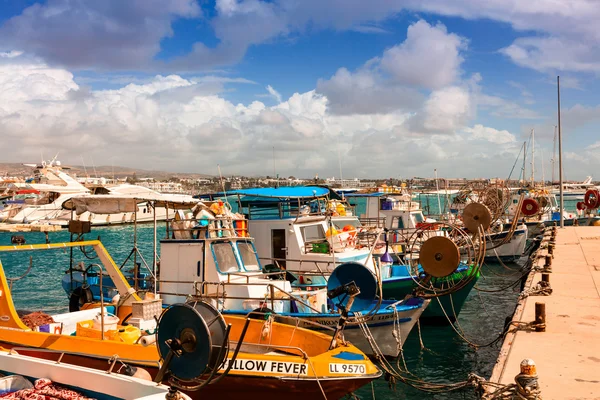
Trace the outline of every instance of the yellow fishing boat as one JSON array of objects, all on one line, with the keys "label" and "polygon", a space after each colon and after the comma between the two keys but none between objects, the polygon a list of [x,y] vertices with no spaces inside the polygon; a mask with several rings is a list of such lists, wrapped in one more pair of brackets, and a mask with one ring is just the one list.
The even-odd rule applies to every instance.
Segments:
[{"label": "yellow fishing boat", "polygon": [[[294,326],[281,324],[270,318],[253,319],[219,315],[227,329],[225,355],[210,377],[227,374],[202,388],[202,392],[188,393],[194,398],[239,398],[273,398],[284,396],[288,399],[315,396],[327,398],[339,398],[379,377],[381,373],[360,350],[348,343],[342,343],[330,350],[331,336]],[[60,359],[65,362],[98,369],[106,369],[107,360],[115,364],[115,369],[120,368],[122,363],[144,368],[155,378],[158,373],[166,352],[160,352],[155,342],[164,347],[160,335],[143,335],[139,329],[136,337],[131,337],[133,330],[123,326],[123,321],[140,306],[155,306],[156,300],[143,300],[129,284],[102,244],[98,240],[72,243],[13,246],[0,246],[0,252],[13,251],[37,251],[80,247],[93,248],[104,270],[118,291],[118,300],[112,303],[102,301],[91,308],[51,316],[53,322],[34,329],[49,331],[45,332],[33,330],[23,323],[14,306],[9,284],[0,262],[0,345],[7,348],[18,348],[19,353],[47,359]],[[116,330],[106,329],[112,322],[110,314],[100,313],[101,309],[118,317]],[[99,316],[101,326],[95,330],[87,324],[98,321]],[[191,382],[204,379],[204,374]],[[177,326],[165,322],[161,326]],[[174,335],[179,335],[184,328],[179,329]]]}]

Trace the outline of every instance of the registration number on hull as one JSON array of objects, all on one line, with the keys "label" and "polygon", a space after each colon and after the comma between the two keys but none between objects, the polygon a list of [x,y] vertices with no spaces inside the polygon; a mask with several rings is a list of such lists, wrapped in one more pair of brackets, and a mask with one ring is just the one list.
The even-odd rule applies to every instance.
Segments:
[{"label": "registration number on hull", "polygon": [[329,363],[329,372],[333,374],[365,374],[366,370],[365,365],[361,364],[355,364],[333,363]]}]

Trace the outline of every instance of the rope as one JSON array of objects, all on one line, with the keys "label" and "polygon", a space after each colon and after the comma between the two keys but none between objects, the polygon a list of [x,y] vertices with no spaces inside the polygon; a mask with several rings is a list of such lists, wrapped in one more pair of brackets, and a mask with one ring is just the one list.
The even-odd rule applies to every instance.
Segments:
[{"label": "rope", "polygon": [[549,282],[539,281],[537,284],[529,288],[524,289],[519,296],[519,299],[523,299],[529,296],[547,296],[551,295],[553,291],[551,287]]}]

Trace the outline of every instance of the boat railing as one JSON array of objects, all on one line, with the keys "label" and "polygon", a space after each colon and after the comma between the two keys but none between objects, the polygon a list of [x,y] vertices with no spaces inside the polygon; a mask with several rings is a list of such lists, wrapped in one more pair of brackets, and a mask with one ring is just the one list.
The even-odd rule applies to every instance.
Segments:
[{"label": "boat railing", "polygon": [[359,220],[363,226],[370,227],[385,228],[386,224],[386,217],[384,216],[382,217],[363,217],[359,218]]},{"label": "boat railing", "polygon": [[[329,274],[333,268],[340,263],[332,260],[319,260],[297,259],[284,258],[266,257],[259,257],[260,262],[268,262],[283,270],[283,263],[285,262],[286,267],[284,272],[286,271],[294,273],[301,273],[305,275],[320,275],[324,276]],[[297,269],[291,268],[286,264],[293,263],[299,267]],[[310,265],[306,269],[301,267],[306,265]]]},{"label": "boat railing", "polygon": [[[160,280],[159,283],[170,284],[188,284],[192,286],[192,293],[188,291],[184,293],[159,290],[158,293],[162,295],[179,296],[188,298],[211,299],[215,301],[217,308],[221,309],[226,300],[233,300],[252,301],[259,305],[270,305],[271,311],[276,309],[276,302],[285,301],[289,302],[294,301],[316,313],[324,312],[315,308],[306,300],[295,294],[287,291],[274,284],[261,282],[220,282],[198,281]],[[238,287],[250,287],[256,287],[265,288],[265,295],[260,297],[244,296],[239,296],[228,294],[227,288]]]},{"label": "boat railing", "polygon": [[203,239],[208,238],[249,237],[248,226],[248,220],[244,218],[235,218],[227,217],[215,217],[212,219],[199,219],[194,217],[177,219],[173,218],[168,219],[166,224],[167,234],[167,238],[178,239]]}]

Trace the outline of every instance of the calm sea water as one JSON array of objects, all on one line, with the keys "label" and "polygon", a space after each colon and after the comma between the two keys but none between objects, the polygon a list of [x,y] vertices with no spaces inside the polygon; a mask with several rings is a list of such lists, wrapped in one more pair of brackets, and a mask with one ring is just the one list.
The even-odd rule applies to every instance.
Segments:
[{"label": "calm sea water", "polygon": [[[470,346],[450,327],[422,326],[421,335],[425,349],[421,349],[417,328],[413,331],[404,345],[405,359],[411,372],[425,381],[440,383],[453,383],[466,380],[469,373],[473,372],[481,376],[490,377],[501,344],[476,350]],[[16,308],[34,311],[40,310],[51,314],[68,311],[68,299],[61,285],[61,279],[70,264],[70,250],[0,253],[0,259],[8,278],[16,278],[24,275],[31,263],[31,270],[23,279],[14,281],[12,292]],[[468,339],[479,344],[490,342],[501,332],[506,317],[512,315],[518,295],[516,291],[511,289],[495,293],[487,293],[473,290],[466,301],[458,320],[458,325]],[[117,263],[121,264],[132,250],[133,226],[95,228],[85,238],[92,239],[100,238]],[[388,383],[383,378],[374,383],[374,391],[377,399],[445,399],[476,398],[472,390],[436,395],[425,393],[398,383],[395,391],[388,389]],[[485,290],[499,289],[515,281],[518,276],[515,271],[519,268],[518,264],[505,265],[489,264],[483,267],[482,276],[477,286]],[[148,262],[152,260],[152,247],[153,229],[151,225],[139,225],[138,230],[138,247]],[[28,244],[45,242],[44,233],[31,232],[23,234]],[[50,241],[54,243],[70,240],[67,231],[49,233]],[[358,391],[358,397],[367,399],[372,398],[372,387],[368,386]],[[0,232],[0,245],[10,245],[11,233]],[[160,224],[158,238],[164,237],[164,224]],[[77,252],[78,261],[82,254]],[[437,203],[437,198],[429,204]],[[574,204],[566,206],[574,209]]]}]

